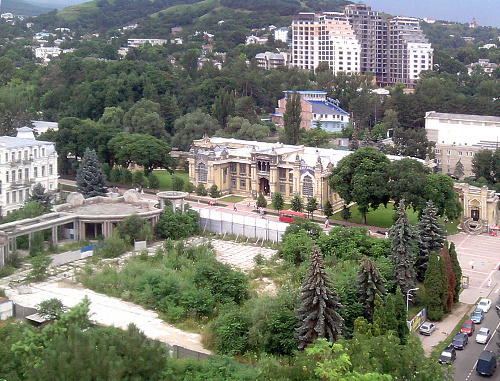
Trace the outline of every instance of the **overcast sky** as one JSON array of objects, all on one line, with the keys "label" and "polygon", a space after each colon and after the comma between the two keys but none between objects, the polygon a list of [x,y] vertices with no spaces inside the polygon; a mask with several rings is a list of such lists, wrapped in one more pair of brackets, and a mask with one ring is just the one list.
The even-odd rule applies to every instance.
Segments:
[{"label": "overcast sky", "polygon": [[474,16],[479,25],[500,27],[500,0],[364,0],[363,2],[370,6],[374,10],[391,14],[417,17],[422,18],[427,17],[441,20],[454,21],[463,23],[471,21]]}]

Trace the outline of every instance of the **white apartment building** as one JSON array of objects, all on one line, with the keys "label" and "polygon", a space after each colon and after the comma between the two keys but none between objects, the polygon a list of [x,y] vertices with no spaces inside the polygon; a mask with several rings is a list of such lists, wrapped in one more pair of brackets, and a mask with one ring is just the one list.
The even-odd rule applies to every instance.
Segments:
[{"label": "white apartment building", "polygon": [[274,30],[274,37],[275,41],[281,41],[285,43],[288,43],[289,41],[289,34],[290,28],[288,27],[283,27]]},{"label": "white apartment building", "polygon": [[360,71],[360,57],[361,47],[347,18],[344,14],[336,12],[326,12],[321,14],[309,13],[301,13],[292,21],[292,65],[307,70],[315,70],[320,62],[327,62],[334,73],[341,71],[348,73],[355,73]]},{"label": "white apartment building", "polygon": [[57,57],[61,54],[62,50],[58,47],[39,47],[35,48],[35,57],[41,59],[46,59],[50,57]]},{"label": "white apartment building", "polygon": [[486,149],[495,149],[500,147],[500,117],[494,116],[469,115],[459,114],[439,113],[434,111],[426,112],[425,121],[425,126],[428,139],[436,143],[435,148],[435,152],[437,167],[441,172],[453,174],[456,165],[459,159],[464,167],[465,177],[473,175],[472,170],[472,161],[475,155],[479,150]]},{"label": "white apartment building", "polygon": [[128,47],[139,47],[145,45],[147,42],[151,45],[160,45],[167,44],[169,40],[164,39],[159,39],[151,38],[147,39],[127,39]]},{"label": "white apartment building", "polygon": [[424,70],[432,70],[433,66],[433,49],[420,28],[419,20],[415,18],[399,16],[389,20],[388,33],[388,80],[390,84],[402,83],[407,87],[414,87],[420,77],[420,73]]},{"label": "white apartment building", "polygon": [[32,130],[26,126],[18,130],[17,137],[4,136],[0,137],[0,214],[4,215],[23,206],[29,198],[31,190],[36,183],[41,183],[47,191],[56,191],[58,184],[57,155],[54,143],[50,142],[35,140]]}]

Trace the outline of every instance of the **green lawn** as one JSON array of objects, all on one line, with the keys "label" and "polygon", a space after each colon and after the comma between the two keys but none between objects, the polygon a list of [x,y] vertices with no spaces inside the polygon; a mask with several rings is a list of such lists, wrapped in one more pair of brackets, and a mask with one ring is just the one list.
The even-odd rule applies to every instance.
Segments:
[{"label": "green lawn", "polygon": [[[166,170],[154,170],[154,174],[158,177],[160,185],[160,189],[159,190],[163,191],[168,190],[172,190],[172,175]],[[176,171],[175,170],[174,175],[179,177],[183,179],[186,184],[189,180],[189,173],[186,171]]]},{"label": "green lawn", "polygon": [[[367,215],[367,225],[385,228],[390,228],[394,222],[393,217],[395,211],[392,203],[388,203],[387,208],[382,205],[377,210],[369,212]],[[362,218],[357,205],[353,205],[351,208],[351,216],[350,222],[362,224]],[[459,220],[454,221],[449,221],[445,223],[445,227],[449,234],[455,234],[459,231],[458,226]],[[414,225],[418,222],[418,214],[411,209],[408,209],[407,212],[411,223]],[[339,211],[332,216],[332,219],[342,221]]]},{"label": "green lawn", "polygon": [[246,197],[231,195],[227,195],[229,196],[222,197],[220,200],[225,202],[236,203],[240,202],[246,199],[244,198]]}]

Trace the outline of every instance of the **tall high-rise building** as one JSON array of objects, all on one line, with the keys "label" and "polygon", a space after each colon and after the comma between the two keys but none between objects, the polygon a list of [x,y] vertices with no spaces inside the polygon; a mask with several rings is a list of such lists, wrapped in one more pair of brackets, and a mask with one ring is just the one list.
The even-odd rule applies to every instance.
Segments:
[{"label": "tall high-rise building", "polygon": [[308,70],[315,70],[318,66],[320,62],[327,62],[329,66],[334,72],[343,71],[349,73],[360,72],[360,53],[361,49],[359,43],[349,22],[344,14],[335,12],[326,12],[322,14],[308,13],[301,13],[292,21],[292,66],[298,67]]},{"label": "tall high-rise building", "polygon": [[345,7],[345,13],[354,30],[356,36],[361,46],[360,67],[362,73],[370,72],[374,74],[379,82],[387,82],[387,24],[381,17],[377,11],[373,11],[369,6],[362,4],[352,4]]},{"label": "tall high-rise building", "polygon": [[426,70],[432,70],[433,66],[433,49],[420,28],[418,19],[399,16],[388,20],[388,84],[402,83],[407,87],[414,87],[419,79],[421,71]]},{"label": "tall high-rise building", "polygon": [[307,70],[315,70],[319,63],[323,61],[327,62],[334,73],[339,71],[350,72],[373,73],[378,84],[383,86],[401,83],[408,87],[414,87],[420,77],[421,70],[431,70],[433,66],[433,50],[420,27],[418,19],[398,16],[390,19],[383,19],[377,11],[373,11],[369,6],[362,4],[352,4],[345,7],[345,13],[327,12],[321,14],[309,13],[301,13],[294,20],[292,24],[292,65]]}]

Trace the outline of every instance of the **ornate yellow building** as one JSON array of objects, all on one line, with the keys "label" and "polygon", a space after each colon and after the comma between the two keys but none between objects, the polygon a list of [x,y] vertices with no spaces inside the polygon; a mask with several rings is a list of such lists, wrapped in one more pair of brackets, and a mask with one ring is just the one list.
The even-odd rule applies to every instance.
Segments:
[{"label": "ornate yellow building", "polygon": [[489,226],[498,225],[499,221],[498,208],[499,198],[495,191],[488,189],[486,185],[481,188],[464,183],[455,183],[455,189],[463,206],[463,217],[462,224],[465,231],[473,233],[479,233],[488,231]]},{"label": "ornate yellow building", "polygon": [[352,152],[347,151],[288,145],[280,143],[267,143],[214,137],[194,141],[189,154],[189,180],[196,186],[202,182],[208,190],[214,183],[223,194],[232,193],[256,198],[260,192],[270,196],[276,192],[281,192],[287,202],[296,194],[301,195],[306,202],[308,198],[315,196],[321,207],[328,197],[334,206],[339,208],[343,202],[338,195],[330,191],[328,184],[327,177],[331,170],[344,157]]}]

